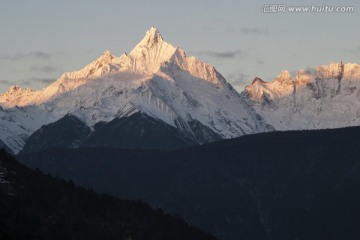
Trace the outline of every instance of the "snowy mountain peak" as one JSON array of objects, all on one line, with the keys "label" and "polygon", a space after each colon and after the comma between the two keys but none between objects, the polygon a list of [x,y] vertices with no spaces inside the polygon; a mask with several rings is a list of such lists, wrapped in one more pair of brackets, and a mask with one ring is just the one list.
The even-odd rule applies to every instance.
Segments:
[{"label": "snowy mountain peak", "polygon": [[162,36],[158,30],[154,27],[151,27],[146,33],[145,37],[143,38],[139,44],[142,46],[147,46],[145,47],[151,48],[157,44],[162,42],[163,40]]},{"label": "snowy mountain peak", "polygon": [[[178,74],[180,69],[182,75],[187,72],[197,79],[202,79],[217,85],[219,87],[227,82],[216,71],[210,64],[204,63],[193,57],[187,57],[183,50],[168,43],[163,39],[160,33],[156,28],[152,27],[146,32],[145,36],[134,48],[129,55],[123,54],[118,57],[114,56],[109,50],[102,53],[97,59],[78,71],[66,72],[55,82],[44,89],[24,94],[23,91],[19,91],[17,86],[10,90],[6,96],[0,96],[0,104],[5,107],[36,105],[53,100],[58,97],[79,87],[87,84],[95,80],[102,80],[105,78],[110,78],[118,74],[130,73],[141,76],[145,79],[150,79],[155,74],[161,75],[162,74],[169,75],[169,78],[179,78]],[[18,92],[14,95],[12,92]]]},{"label": "snowy mountain peak", "polygon": [[[0,107],[11,108],[15,106],[24,106],[19,110],[12,110],[15,119],[24,119],[19,125],[13,119],[0,111],[0,135],[4,134],[1,140],[16,152],[21,149],[26,138],[41,126],[57,120],[69,113],[73,114],[90,127],[94,127],[99,121],[109,122],[115,119],[129,116],[134,113],[139,112],[161,121],[177,129],[198,143],[204,143],[219,138],[230,138],[266,129],[267,127],[263,122],[248,106],[241,97],[211,65],[193,57],[187,57],[183,50],[166,42],[156,28],[151,28],[128,55],[124,54],[118,57],[106,51],[94,61],[78,71],[64,73],[58,80],[42,90],[4,97],[0,96]],[[16,86],[12,91],[18,92]],[[8,131],[10,127],[14,130]]]},{"label": "snowy mountain peak", "polygon": [[152,27],[146,32],[146,33],[144,37],[135,47],[130,53],[130,55],[134,55],[139,49],[151,49],[155,47],[164,43],[167,44],[160,33],[156,28]]},{"label": "snowy mountain peak", "polygon": [[162,63],[169,61],[176,52],[177,48],[166,42],[162,37],[160,33],[156,28],[152,27],[147,31],[145,36],[134,48],[123,62],[126,62],[126,68],[140,72],[147,72],[151,74],[156,73],[159,69]]}]

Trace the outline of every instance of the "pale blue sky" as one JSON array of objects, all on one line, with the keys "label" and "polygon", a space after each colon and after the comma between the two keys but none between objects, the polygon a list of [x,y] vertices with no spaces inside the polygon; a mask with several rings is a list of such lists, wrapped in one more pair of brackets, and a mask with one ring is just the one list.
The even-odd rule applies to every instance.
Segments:
[{"label": "pale blue sky", "polygon": [[[59,77],[65,71],[78,70],[98,57],[103,51],[108,50],[118,56],[124,52],[128,52],[141,40],[148,28],[155,26],[162,34],[165,40],[184,49],[188,55],[194,55],[202,60],[210,63],[231,83],[240,91],[257,75],[267,81],[272,80],[283,68],[291,71],[339,61],[360,63],[360,1],[323,1],[273,0],[269,1],[201,0],[183,0],[179,1],[165,0],[64,0],[60,1],[48,0],[0,0],[0,93],[6,92],[10,85],[17,84],[21,87],[42,88]],[[354,13],[261,13],[261,7],[267,4],[284,4],[288,6],[309,5],[354,6]]]}]

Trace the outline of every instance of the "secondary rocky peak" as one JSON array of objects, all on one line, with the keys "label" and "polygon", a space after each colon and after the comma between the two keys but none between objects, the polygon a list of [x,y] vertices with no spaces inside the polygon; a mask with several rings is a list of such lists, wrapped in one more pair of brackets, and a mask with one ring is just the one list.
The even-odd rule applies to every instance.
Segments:
[{"label": "secondary rocky peak", "polygon": [[100,57],[102,58],[106,58],[113,59],[115,57],[109,50],[105,50],[107,51],[104,51]]},{"label": "secondary rocky peak", "polygon": [[341,78],[344,73],[344,65],[341,61],[340,63],[330,63],[329,65],[325,65],[317,66],[316,69],[316,78],[325,79],[333,78],[336,79]]},{"label": "secondary rocky peak", "polygon": [[291,75],[290,75],[289,71],[285,70],[282,70],[275,80],[273,81],[276,81],[282,84],[291,85],[292,85]]},{"label": "secondary rocky peak", "polygon": [[19,89],[21,88],[17,85],[14,85],[10,87],[8,91],[9,92],[13,92],[21,90]]},{"label": "secondary rocky peak", "polygon": [[291,80],[291,76],[289,72],[290,71],[284,70],[282,70],[278,76],[278,78],[286,79],[285,78],[287,79],[290,78]]},{"label": "secondary rocky peak", "polygon": [[251,85],[262,84],[263,83],[267,83],[265,81],[258,77],[255,77],[251,84]]},{"label": "secondary rocky peak", "polygon": [[111,52],[107,50],[108,51],[103,52],[100,56],[95,62],[95,64],[97,68],[103,66],[103,65],[111,63],[112,61],[115,57],[115,55],[111,53]]},{"label": "secondary rocky peak", "polygon": [[26,92],[33,92],[33,90],[29,88],[25,88],[23,89],[18,86],[19,85],[14,85],[12,86],[11,86],[7,92],[5,94],[19,93]]},{"label": "secondary rocky peak", "polygon": [[82,69],[78,71],[71,72],[67,72],[62,75],[60,79],[80,79],[90,77],[95,75],[98,76],[102,73],[97,71],[100,69],[100,71],[102,67],[111,63],[115,58],[115,56],[109,51],[104,51],[97,59],[86,66]]}]

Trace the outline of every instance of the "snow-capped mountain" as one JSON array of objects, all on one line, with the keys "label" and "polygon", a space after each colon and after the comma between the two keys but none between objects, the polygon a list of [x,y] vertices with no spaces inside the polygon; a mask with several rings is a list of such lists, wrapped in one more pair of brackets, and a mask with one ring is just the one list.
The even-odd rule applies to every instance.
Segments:
[{"label": "snow-capped mountain", "polygon": [[[199,144],[212,141],[213,133],[224,138],[236,137],[241,135],[265,131],[269,128],[262,120],[247,104],[243,99],[210,64],[204,63],[194,57],[187,57],[183,50],[166,42],[157,29],[151,28],[130,53],[116,57],[108,51],[104,52],[100,57],[79,71],[64,73],[58,80],[41,90],[35,91],[28,89],[22,89],[16,86],[11,87],[8,92],[0,96],[0,140],[12,149],[15,153],[22,149],[27,138],[43,125],[54,122],[68,114],[72,114],[92,128],[97,122],[109,122],[116,118],[126,117],[138,112],[142,113],[176,128]],[[199,123],[204,131],[196,131]],[[206,131],[212,131],[207,135]]]},{"label": "snow-capped mountain", "polygon": [[360,66],[356,64],[331,63],[330,65],[319,66],[312,71],[298,70],[292,78],[288,71],[282,71],[276,79],[270,82],[266,82],[258,78],[254,79],[251,85],[247,86],[242,93],[242,95],[253,109],[269,124],[278,130],[315,129],[347,127],[360,125]]}]

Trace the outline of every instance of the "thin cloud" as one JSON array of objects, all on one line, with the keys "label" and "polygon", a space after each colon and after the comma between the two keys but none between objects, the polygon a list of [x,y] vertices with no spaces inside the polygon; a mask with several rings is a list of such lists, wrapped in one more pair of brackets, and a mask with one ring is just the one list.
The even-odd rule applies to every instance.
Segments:
[{"label": "thin cloud", "polygon": [[20,82],[20,86],[28,86],[28,87],[33,85],[30,81],[26,80],[21,80]]},{"label": "thin cloud", "polygon": [[2,79],[1,81],[0,79],[0,85],[4,87],[1,87],[0,95],[7,92],[10,87],[16,85],[25,86],[23,85],[28,86],[30,85],[25,84],[21,81],[19,82],[11,81],[6,79]]},{"label": "thin cloud", "polygon": [[227,78],[232,85],[237,86],[243,86],[247,84],[249,84],[249,75],[242,72],[236,72],[229,74]]},{"label": "thin cloud", "polygon": [[237,29],[233,27],[228,27],[224,28],[224,29],[226,33],[230,33],[230,34],[236,31]]},{"label": "thin cloud", "polygon": [[3,85],[8,85],[13,86],[11,85],[27,86],[31,86],[35,84],[33,83],[39,83],[48,84],[52,83],[57,80],[54,78],[37,78],[33,77],[26,80],[22,80],[12,81],[4,79],[0,80],[0,84]]},{"label": "thin cloud", "polygon": [[312,67],[307,67],[303,70],[307,73],[310,74],[315,75],[317,71],[316,72],[316,68]]},{"label": "thin cloud", "polygon": [[54,78],[31,78],[27,81],[32,82],[34,82],[48,84],[52,83],[57,80]]},{"label": "thin cloud", "polygon": [[246,52],[243,50],[237,50],[231,51],[219,52],[207,50],[201,50],[203,51],[195,52],[196,55],[201,56],[206,56],[214,58],[223,59],[233,59],[237,57],[241,57],[246,56]]},{"label": "thin cloud", "polygon": [[0,80],[0,84],[5,85],[15,85],[15,82],[7,80]]},{"label": "thin cloud", "polygon": [[265,27],[244,27],[240,28],[241,33],[246,34],[254,34],[256,35],[267,34],[269,33],[269,29]]},{"label": "thin cloud", "polygon": [[[243,34],[251,35],[264,35],[269,33],[271,31],[266,27],[241,27],[225,26],[227,27],[222,27],[222,28],[225,32],[230,34],[232,33],[239,32]],[[202,28],[207,31],[213,31],[217,29],[211,26],[206,26]]]},{"label": "thin cloud", "polygon": [[25,54],[21,53],[13,55],[2,55],[0,56],[0,60],[13,61],[17,61],[29,58],[32,58],[40,60],[46,60],[51,58],[52,56],[52,54],[40,51],[37,51],[28,53]]},{"label": "thin cloud", "polygon": [[343,51],[349,53],[354,54],[360,54],[360,45],[357,46],[351,49],[346,49]]},{"label": "thin cloud", "polygon": [[37,72],[52,73],[59,72],[59,69],[54,66],[48,65],[46,66],[33,66],[29,69],[32,71]]}]

